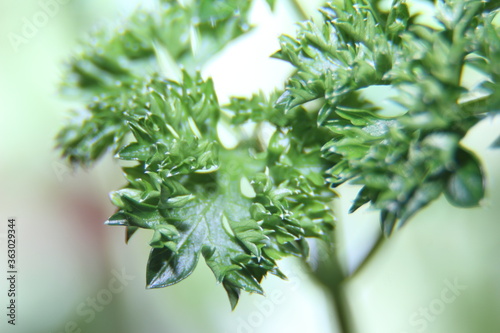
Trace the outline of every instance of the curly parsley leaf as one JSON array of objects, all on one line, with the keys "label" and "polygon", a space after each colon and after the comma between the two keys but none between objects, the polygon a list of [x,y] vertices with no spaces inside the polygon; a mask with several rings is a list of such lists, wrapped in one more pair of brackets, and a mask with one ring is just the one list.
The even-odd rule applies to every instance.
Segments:
[{"label": "curly parsley leaf", "polygon": [[[328,203],[334,195],[325,184],[322,174],[327,168],[317,164],[320,159],[320,146],[307,147],[295,137],[277,131],[270,142],[269,153],[258,153],[259,145],[244,141],[234,150],[225,150],[216,130],[221,114],[211,82],[204,82],[198,77],[194,79],[184,72],[184,81],[180,83],[169,81],[151,81],[144,97],[150,100],[144,106],[147,111],[142,114],[127,114],[125,120],[136,141],[120,149],[116,156],[121,160],[138,162],[137,166],[124,169],[129,183],[124,189],[111,193],[113,203],[121,209],[106,223],[116,225],[154,230],[150,244],[153,248],[148,262],[147,277],[148,287],[153,288],[169,286],[189,276],[195,268],[201,254],[219,282],[223,284],[234,308],[241,290],[257,293],[263,293],[260,283],[267,272],[283,277],[275,261],[287,255],[307,256],[307,246],[304,237],[329,237],[333,219]],[[314,118],[303,118],[315,126]]]},{"label": "curly parsley leaf", "polygon": [[181,80],[180,65],[193,75],[196,69],[221,50],[231,41],[250,30],[248,17],[252,1],[242,0],[220,1],[197,0],[184,5],[181,1],[168,1],[160,2],[157,10],[153,12],[138,10],[115,30],[105,29],[97,31],[82,45],[80,50],[67,65],[67,71],[62,89],[67,94],[81,96],[86,104],[86,108],[74,112],[68,123],[56,138],[64,157],[76,164],[89,165],[104,154],[110,148],[115,152],[123,145],[127,129],[122,116],[125,113],[135,114],[143,112],[145,82],[147,77],[167,77]]},{"label": "curly parsley leaf", "polygon": [[[322,106],[317,113],[317,124],[331,131],[333,138],[323,146],[324,157],[333,161],[328,179],[334,187],[347,182],[364,185],[350,211],[354,211],[368,202],[381,210],[382,227],[387,235],[401,226],[413,215],[444,192],[450,203],[462,207],[477,206],[484,195],[484,175],[477,158],[461,144],[462,137],[486,115],[497,112],[498,98],[497,52],[499,29],[492,21],[498,12],[498,6],[492,2],[464,1],[436,2],[436,17],[440,27],[430,27],[415,21],[405,1],[394,1],[388,12],[383,12],[367,0],[357,0],[346,10],[331,4],[322,10],[324,21],[318,25],[312,22],[302,23],[296,38],[285,36],[281,37],[281,49],[275,56],[297,67],[276,105],[286,112],[315,99],[322,102]],[[386,117],[387,111],[363,97],[363,89],[383,86],[396,90],[394,101],[404,108],[404,112]],[[474,66],[482,70],[486,78],[480,86],[469,87],[463,75],[466,66]]]},{"label": "curly parsley leaf", "polygon": [[[127,228],[127,240],[140,229],[152,230],[151,249],[146,276],[148,288],[164,287],[180,282],[193,272],[201,255],[214,274],[217,282],[223,284],[234,309],[242,291],[262,294],[261,280],[269,273],[284,278],[277,265],[277,260],[290,255],[305,257],[308,251],[306,237],[330,238],[333,219],[328,203],[334,195],[328,188],[323,177],[327,164],[321,164],[320,144],[309,146],[292,136],[292,129],[279,129],[270,143],[272,149],[252,138],[240,138],[237,146],[231,150],[224,147],[220,126],[236,126],[235,131],[254,118],[261,101],[255,98],[250,117],[228,117],[229,110],[221,111],[211,79],[205,80],[193,70],[234,39],[249,29],[247,19],[251,1],[210,1],[200,0],[185,4],[175,1],[162,1],[158,13],[136,12],[117,32],[99,31],[70,63],[65,88],[65,92],[76,92],[89,102],[81,115],[76,113],[58,135],[58,143],[64,156],[74,164],[89,165],[111,148],[117,159],[128,162],[123,170],[128,183],[125,187],[111,194],[111,200],[118,210],[106,223]],[[270,107],[261,112],[259,124],[270,118],[285,126],[279,119],[286,116]],[[240,99],[241,104],[228,107],[240,115],[247,101]],[[166,73],[161,63],[165,56],[170,63]],[[302,119],[315,124],[311,117]],[[181,66],[188,68],[179,72]]]}]

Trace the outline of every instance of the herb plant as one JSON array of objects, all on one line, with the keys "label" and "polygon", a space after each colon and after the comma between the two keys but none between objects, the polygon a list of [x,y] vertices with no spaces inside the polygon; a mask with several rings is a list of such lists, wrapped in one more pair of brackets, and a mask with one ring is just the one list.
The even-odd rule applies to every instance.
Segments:
[{"label": "herb plant", "polygon": [[[483,118],[495,116],[500,98],[500,30],[496,17],[500,6],[494,1],[461,0],[433,1],[434,15],[425,21],[405,0],[397,0],[385,9],[379,1],[351,0],[331,3],[320,9],[323,20],[301,22],[296,37],[281,36],[281,48],[273,56],[294,65],[295,71],[280,90],[268,96],[258,92],[250,98],[233,97],[228,105],[220,105],[212,81],[195,71],[230,42],[251,29],[247,20],[252,3],[246,0],[162,0],[153,12],[138,11],[114,31],[106,29],[93,34],[69,63],[62,91],[78,95],[85,104],[84,111],[75,112],[57,137],[58,147],[71,163],[88,167],[110,149],[121,162],[127,185],[111,194],[112,203],[119,209],[106,223],[126,227],[128,240],[139,228],[152,230],[151,248],[146,277],[149,289],[172,285],[191,275],[201,255],[227,293],[234,309],[241,291],[262,294],[261,280],[269,273],[285,278],[276,262],[289,255],[308,259],[310,238],[324,243],[330,261],[327,279],[317,274],[333,291],[343,331],[351,330],[340,286],[345,278],[330,247],[333,243],[334,213],[330,202],[336,197],[335,187],[348,182],[363,186],[352,206],[351,212],[368,203],[380,212],[381,226],[387,236],[405,224],[412,216],[443,193],[453,206],[470,207],[479,205],[484,195],[484,175],[479,158],[461,143],[464,136]],[[390,113],[365,95],[367,88],[391,91],[391,100],[400,105],[400,111]],[[237,143],[233,148],[224,141],[222,128],[229,128],[237,135]],[[479,83],[469,85],[467,70],[480,78]],[[270,138],[263,134],[272,125]]]}]

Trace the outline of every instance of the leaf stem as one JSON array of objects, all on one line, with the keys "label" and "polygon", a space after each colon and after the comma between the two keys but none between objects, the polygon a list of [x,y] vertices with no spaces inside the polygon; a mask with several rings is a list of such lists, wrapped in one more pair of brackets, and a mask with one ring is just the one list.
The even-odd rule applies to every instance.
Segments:
[{"label": "leaf stem", "polygon": [[335,310],[335,315],[337,319],[339,327],[341,333],[354,333],[354,323],[352,314],[346,294],[345,287],[349,280],[363,270],[374,257],[379,253],[385,242],[385,237],[380,234],[369,252],[362,262],[352,274],[346,274],[343,270],[337,252],[332,248],[325,249],[326,252],[323,260],[319,261],[315,268],[310,270],[316,280],[328,291],[330,299]]},{"label": "leaf stem", "polygon": [[331,263],[333,271],[334,271],[332,283],[326,285],[330,292],[330,297],[335,307],[338,321],[340,327],[341,333],[353,333],[354,331],[351,311],[346,296],[344,288],[345,283],[353,277],[360,273],[381,250],[385,242],[385,238],[383,234],[380,234],[370,251],[353,273],[348,276],[343,273],[338,257],[335,253],[331,254]]},{"label": "leaf stem", "polygon": [[346,277],[343,273],[340,264],[336,255],[333,256],[336,258],[332,258],[332,264],[335,266],[338,273],[337,278],[333,278],[332,283],[327,286],[329,290],[331,300],[335,308],[337,318],[339,327],[341,333],[353,333],[352,317],[349,305],[346,296],[344,288]]},{"label": "leaf stem", "polygon": [[339,332],[344,333],[353,333],[353,317],[350,309],[345,290],[345,284],[347,281],[347,276],[342,268],[338,254],[332,246],[324,244],[327,246],[322,250],[318,262],[313,266],[307,265],[312,275],[317,282],[323,286],[328,293],[328,297],[330,300],[334,309],[334,314],[337,320]]}]

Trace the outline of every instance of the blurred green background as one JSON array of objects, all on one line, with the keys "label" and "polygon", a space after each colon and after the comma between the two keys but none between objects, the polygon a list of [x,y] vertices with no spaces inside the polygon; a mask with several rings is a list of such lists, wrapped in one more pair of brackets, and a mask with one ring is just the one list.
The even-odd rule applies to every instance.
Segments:
[{"label": "blurred green background", "polygon": [[[151,236],[146,232],[137,233],[128,245],[124,243],[124,229],[102,225],[114,211],[107,194],[125,183],[117,166],[109,156],[89,170],[71,171],[59,158],[54,148],[54,137],[75,102],[62,99],[57,91],[63,65],[84,35],[96,27],[119,21],[139,5],[149,7],[150,1],[128,0],[60,0],[52,15],[29,32],[28,22],[43,18],[40,14],[51,0],[0,1],[0,273],[0,308],[5,309],[7,302],[5,235],[8,216],[18,219],[18,258],[19,266],[17,326],[13,327],[6,323],[6,310],[0,311],[0,332],[45,333],[75,332],[98,333],[110,332],[131,333],[231,333],[304,332],[323,333],[336,331],[335,317],[327,293],[311,281],[294,259],[282,262],[283,269],[291,278],[286,282],[270,276],[264,284],[268,296],[244,295],[235,311],[231,312],[224,290],[218,285],[209,269],[202,262],[192,277],[175,286],[159,290],[145,290],[145,269],[149,248],[146,244]],[[481,207],[468,210],[453,208],[442,198],[417,215],[410,223],[388,240],[382,250],[366,268],[345,284],[358,333],[410,333],[414,332],[445,333],[500,333],[500,204],[500,153],[488,148],[498,133],[500,119],[486,119],[469,134],[464,143],[480,155],[486,169],[488,194]],[[254,31],[233,43],[202,70],[204,75],[213,77],[221,103],[231,95],[246,96],[261,89],[267,92],[281,85],[292,68],[268,57],[278,48],[277,37],[283,33],[293,34],[298,18],[288,0],[279,0],[276,12],[271,13],[263,0],[254,4],[252,22],[257,26]],[[337,205],[339,215],[337,247],[347,270],[352,271],[367,252],[379,231],[377,213],[365,208],[349,216],[345,213],[356,192],[356,188],[344,187]],[[449,282],[457,281],[466,287],[455,299],[423,323],[415,324],[415,320],[424,318],[419,311],[438,303]],[[120,291],[109,294],[109,282],[116,281],[116,272],[125,272],[130,278]],[[303,5],[311,16],[321,1],[304,0]],[[18,44],[12,41],[23,33],[26,28],[31,36]],[[102,301],[92,312],[89,302],[96,298]]]}]

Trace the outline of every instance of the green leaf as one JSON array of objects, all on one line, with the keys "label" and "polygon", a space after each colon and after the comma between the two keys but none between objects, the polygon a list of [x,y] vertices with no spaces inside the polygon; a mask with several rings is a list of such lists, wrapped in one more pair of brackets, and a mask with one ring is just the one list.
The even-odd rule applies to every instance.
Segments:
[{"label": "green leaf", "polygon": [[[201,255],[227,293],[233,310],[242,291],[263,294],[261,282],[268,273],[284,278],[276,261],[286,256],[309,257],[308,237],[320,238],[331,245],[334,219],[330,203],[337,195],[331,188],[348,182],[363,186],[351,208],[351,212],[368,203],[380,211],[381,227],[386,235],[390,235],[443,192],[453,205],[464,207],[477,206],[484,195],[484,176],[479,159],[459,145],[470,129],[486,116],[497,113],[500,100],[500,35],[495,20],[499,7],[477,1],[439,1],[434,5],[439,26],[431,27],[411,15],[405,0],[397,0],[385,11],[379,8],[378,1],[354,0],[349,8],[333,3],[322,8],[323,22],[302,22],[296,37],[281,36],[279,50],[273,57],[289,62],[296,69],[282,90],[270,94],[258,93],[249,98],[233,97],[223,108],[219,104],[213,82],[194,72],[231,41],[250,30],[248,18],[252,0],[195,0],[186,2],[162,0],[156,11],[148,13],[137,11],[115,31],[98,31],[68,65],[64,91],[81,95],[84,111],[73,115],[57,137],[58,148],[74,164],[89,165],[108,151],[132,166],[122,168],[127,182],[125,188],[111,193],[111,201],[119,210],[105,223],[126,227],[126,242],[139,228],[152,231],[146,278],[148,288],[165,287],[182,281],[193,272]],[[464,65],[475,67],[485,74],[485,81],[470,88]],[[221,140],[221,127],[238,134],[230,150]],[[396,92],[390,101],[368,94],[381,86]],[[391,113],[390,103],[397,103],[405,112]],[[267,0],[272,8],[275,0]]]},{"label": "green leaf", "polygon": [[[286,113],[314,99],[317,106],[309,112],[316,117],[318,127],[330,130],[331,138],[323,140],[322,150],[324,158],[331,162],[325,179],[336,187],[349,181],[363,186],[351,208],[351,213],[368,202],[381,211],[381,225],[387,235],[401,226],[412,216],[440,195],[446,186],[450,202],[462,206],[476,205],[485,192],[479,163],[455,161],[460,142],[471,128],[481,120],[484,115],[496,112],[500,94],[497,88],[500,75],[500,49],[495,41],[499,41],[498,27],[492,23],[498,11],[488,13],[480,2],[468,1],[436,2],[436,17],[443,26],[430,27],[411,16],[406,1],[395,1],[386,12],[375,4],[364,0],[353,0],[349,11],[334,3],[328,5],[321,10],[324,20],[318,23],[310,21],[301,24],[295,37],[283,36],[280,40],[280,50],[273,56],[291,63],[296,69],[276,105]],[[480,87],[490,94],[470,102],[461,102],[477,94],[477,89],[465,85],[464,66],[469,61],[496,82],[484,82]],[[369,96],[367,92],[382,85],[398,91],[394,100],[405,112],[393,113],[387,100],[382,101],[380,96]],[[470,182],[464,178],[463,174],[471,175]]]},{"label": "green leaf", "polygon": [[458,207],[473,207],[479,205],[480,201],[484,196],[484,176],[478,160],[472,153],[465,150],[461,150],[457,157],[458,169],[451,174],[448,180],[445,193],[449,202]]},{"label": "green leaf", "polygon": [[118,157],[119,159],[133,161],[131,160],[139,161],[146,161],[151,154],[151,146],[146,145],[142,145],[138,143],[133,143],[123,148],[118,152]]},{"label": "green leaf", "polygon": [[228,282],[224,282],[223,284],[224,288],[225,289],[229,299],[232,310],[234,310],[237,306],[240,295],[240,289],[232,285]]},{"label": "green leaf", "polygon": [[364,186],[359,192],[352,205],[350,209],[349,208],[349,213],[353,213],[354,212],[365,204],[371,201],[376,199],[376,191],[371,190],[368,186]]},{"label": "green leaf", "polygon": [[[224,193],[204,193],[204,198],[184,205],[182,208],[172,207],[168,213],[168,219],[172,221],[182,221],[174,224],[180,233],[177,243],[176,254],[162,252],[163,256],[158,254],[156,249],[152,250],[148,267],[148,285],[153,288],[166,286],[178,282],[191,273],[194,268],[203,248],[208,247],[212,252],[210,257],[206,257],[207,263],[221,267],[218,271],[222,276],[217,277],[220,281],[224,280],[227,267],[232,266],[231,259],[238,253],[246,253],[233,236],[227,234],[222,225],[224,216],[235,223],[240,223],[249,218],[248,209],[251,203],[241,195],[236,189]],[[186,261],[190,265],[185,265]]]},{"label": "green leaf", "polygon": [[189,276],[194,270],[197,264],[199,256],[199,252],[195,251],[198,249],[191,249],[187,246],[183,246],[180,248],[176,248],[177,252],[173,252],[170,248],[153,248],[150,254],[147,267],[146,279],[147,283],[147,288],[157,288],[169,286],[179,282]]}]

